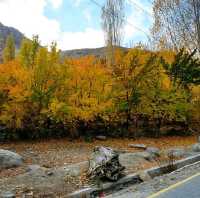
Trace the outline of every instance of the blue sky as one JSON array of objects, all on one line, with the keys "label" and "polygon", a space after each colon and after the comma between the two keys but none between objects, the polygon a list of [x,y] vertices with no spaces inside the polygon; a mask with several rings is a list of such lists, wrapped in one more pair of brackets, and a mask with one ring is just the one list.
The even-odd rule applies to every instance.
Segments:
[{"label": "blue sky", "polygon": [[[53,41],[57,41],[59,48],[63,49],[91,48],[96,47],[100,47],[104,45],[104,35],[101,26],[101,9],[90,0],[0,0],[0,21],[5,25],[12,26],[18,29],[28,37],[31,38],[33,34],[39,34],[42,44],[49,45]],[[126,8],[126,16],[127,22],[124,27],[124,33],[123,46],[129,46],[140,41],[146,41],[146,36],[142,31],[138,31],[139,28],[148,33],[152,23],[152,10],[150,0],[124,0]],[[105,0],[96,0],[100,6],[104,4]],[[8,12],[13,14],[8,16]]]}]

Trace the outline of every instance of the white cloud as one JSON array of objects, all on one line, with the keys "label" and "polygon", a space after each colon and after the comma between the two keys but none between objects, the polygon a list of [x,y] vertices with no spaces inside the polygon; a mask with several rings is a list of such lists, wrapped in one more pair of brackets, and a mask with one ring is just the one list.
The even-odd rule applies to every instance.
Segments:
[{"label": "white cloud", "polygon": [[[58,47],[62,49],[88,48],[99,47],[104,44],[104,37],[102,32],[91,28],[87,28],[82,32],[62,32],[60,27],[60,23],[56,20],[50,19],[44,16],[44,9],[47,4],[49,0],[7,0],[3,0],[5,1],[0,0],[0,22],[8,26],[11,26],[16,28],[26,35],[29,38],[36,34],[38,34],[43,45],[47,45],[51,43],[51,41],[58,41]],[[63,1],[56,0],[51,0],[51,2],[56,9]],[[84,13],[86,14],[88,19],[90,18],[89,14]],[[7,14],[11,12],[13,14]]]},{"label": "white cloud", "polygon": [[39,35],[41,40],[42,40],[42,44],[47,45],[50,41],[58,39],[60,31],[60,27],[59,22],[55,20],[49,19],[43,14],[44,8],[47,4],[46,0],[13,0],[5,0],[7,1],[0,2],[0,21],[4,24],[8,26],[11,26],[16,28],[26,35],[27,37],[31,38],[33,34],[37,34]]},{"label": "white cloud", "polygon": [[63,1],[64,0],[50,0],[51,5],[52,3],[53,8],[57,9],[62,5]]},{"label": "white cloud", "polygon": [[[26,35],[27,37],[31,38],[33,34],[38,34],[43,45],[51,44],[51,41],[58,41],[58,48],[64,49],[87,48],[100,47],[104,45],[104,35],[102,31],[91,28],[87,28],[83,31],[77,32],[62,32],[59,21],[52,19],[50,19],[44,15],[45,6],[49,3],[56,9],[62,6],[63,0],[0,0],[0,22],[8,26],[11,26],[16,28]],[[127,19],[132,24],[148,31],[148,27],[145,27],[146,22],[146,18],[144,14],[141,10],[136,10],[132,5],[132,11],[130,15]],[[137,30],[132,25],[126,24],[125,29],[125,41],[130,40],[139,35],[144,34]],[[89,10],[84,10],[83,13],[88,22],[92,21],[92,17],[88,11]],[[82,0],[71,0],[75,6],[79,6],[81,1]],[[141,0],[134,0],[140,3],[141,3]],[[146,9],[152,9],[147,6]]]},{"label": "white cloud", "polygon": [[74,49],[87,48],[91,48],[102,47],[104,44],[104,35],[102,31],[100,30],[95,30],[91,28],[87,28],[84,32],[66,32],[62,33],[61,37],[58,43],[61,48],[64,49]]}]

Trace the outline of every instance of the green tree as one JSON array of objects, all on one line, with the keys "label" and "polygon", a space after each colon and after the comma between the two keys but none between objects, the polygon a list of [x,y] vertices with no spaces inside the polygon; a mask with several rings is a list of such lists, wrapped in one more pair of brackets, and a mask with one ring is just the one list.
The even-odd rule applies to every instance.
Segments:
[{"label": "green tree", "polygon": [[27,67],[30,66],[30,57],[31,45],[31,41],[27,39],[23,39],[21,45],[19,53],[19,58],[20,62],[22,65]]},{"label": "green tree", "polygon": [[170,64],[165,63],[164,65],[168,72],[168,73],[173,81],[173,82],[178,84],[178,85],[182,86],[187,89],[188,89],[190,85],[200,85],[200,61],[199,59],[195,57],[196,51],[195,49],[191,54],[183,49],[181,49],[179,53],[178,52],[176,56],[175,57],[174,63]]},{"label": "green tree", "polygon": [[32,67],[36,64],[37,54],[38,51],[40,47],[40,44],[38,36],[33,36],[32,40],[24,39],[22,41],[19,54],[19,58],[22,65],[28,67]]},{"label": "green tree", "polygon": [[14,59],[15,57],[15,43],[14,38],[12,34],[10,34],[7,38],[6,40],[6,44],[4,49],[3,52],[3,62],[5,63]]}]

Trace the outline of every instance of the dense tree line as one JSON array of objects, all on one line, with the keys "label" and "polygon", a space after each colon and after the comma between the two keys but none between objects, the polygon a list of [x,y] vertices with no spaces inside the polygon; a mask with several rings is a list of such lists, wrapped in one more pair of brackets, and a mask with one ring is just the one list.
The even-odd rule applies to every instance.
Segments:
[{"label": "dense tree line", "polygon": [[200,76],[200,61],[195,55],[195,51],[190,53],[185,50],[181,50],[178,54],[172,51],[165,51],[153,52],[145,49],[137,48],[130,49],[127,53],[117,48],[114,53],[115,63],[112,67],[107,66],[106,59],[89,56],[78,58],[65,58],[64,61],[60,59],[60,53],[57,49],[56,43],[52,43],[49,51],[47,47],[41,47],[38,37],[36,36],[31,40],[23,39],[19,53],[15,56],[14,54],[12,37],[9,37],[4,51],[5,55],[4,63],[0,65],[0,124],[1,126],[0,137],[4,139],[9,138],[23,138],[58,137],[63,136],[78,137],[81,135],[89,137],[99,133],[114,136],[130,136],[135,137],[139,135],[159,136],[163,131],[163,127],[175,123],[185,127],[182,133],[187,132],[190,122],[200,120],[200,96],[199,92]]}]

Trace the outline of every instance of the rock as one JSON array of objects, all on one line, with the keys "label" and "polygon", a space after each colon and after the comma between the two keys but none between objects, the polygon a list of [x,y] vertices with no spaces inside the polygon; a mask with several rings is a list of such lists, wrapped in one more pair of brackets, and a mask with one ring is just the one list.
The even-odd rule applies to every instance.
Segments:
[{"label": "rock", "polygon": [[151,154],[152,153],[148,152],[144,151],[145,152],[139,152],[135,153],[135,155],[148,161],[153,161],[151,160],[155,159],[156,156]]},{"label": "rock", "polygon": [[123,166],[127,169],[136,167],[137,166],[145,161],[144,157],[139,154],[135,153],[124,153],[126,154],[121,154],[119,157],[119,161],[121,165],[122,163],[122,167]]},{"label": "rock", "polygon": [[199,143],[192,145],[192,151],[196,152],[200,152],[200,143]]},{"label": "rock", "polygon": [[144,149],[145,150],[147,148],[146,145],[142,144],[129,144],[128,146],[131,148]]},{"label": "rock", "polygon": [[167,150],[166,149],[166,153],[165,151],[166,155],[171,156],[169,155],[173,155],[173,157],[177,158],[184,157],[186,155],[186,151],[182,148],[171,148]]},{"label": "rock", "polygon": [[21,166],[23,163],[23,159],[19,154],[6,150],[0,149],[0,169],[10,168],[15,167]]},{"label": "rock", "polygon": [[153,157],[154,156],[155,157],[159,157],[160,155],[160,149],[159,149],[155,147],[147,147],[146,152],[150,153],[152,156]]},{"label": "rock", "polygon": [[16,197],[14,193],[10,192],[6,192],[2,193],[0,197],[3,198],[15,198]]},{"label": "rock", "polygon": [[110,148],[100,146],[102,147],[96,147],[93,152],[90,159],[89,163],[89,167],[88,174],[91,178],[97,178],[99,179],[106,178],[110,180],[115,181],[119,179],[124,168],[120,163],[119,160],[119,155],[117,152]]},{"label": "rock", "polygon": [[27,170],[27,172],[35,171],[41,168],[40,165],[28,165]]},{"label": "rock", "polygon": [[49,176],[52,176],[54,173],[52,171],[48,171],[45,173]]},{"label": "rock", "polygon": [[144,181],[148,181],[152,179],[150,175],[149,175],[147,171],[140,171],[139,174],[140,179],[144,182]]},{"label": "rock", "polygon": [[96,136],[96,139],[99,140],[106,140],[108,138],[105,136],[103,136],[99,135],[101,136]]}]

